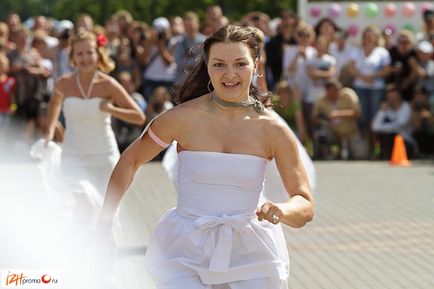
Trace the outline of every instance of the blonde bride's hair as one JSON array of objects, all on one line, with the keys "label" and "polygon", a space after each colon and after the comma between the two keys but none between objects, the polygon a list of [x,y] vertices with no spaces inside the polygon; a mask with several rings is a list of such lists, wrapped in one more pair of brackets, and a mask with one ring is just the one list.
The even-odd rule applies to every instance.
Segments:
[{"label": "blonde bride's hair", "polygon": [[108,73],[112,71],[115,67],[114,63],[107,54],[104,47],[99,45],[97,42],[97,38],[95,34],[91,32],[83,30],[81,30],[72,37],[71,42],[70,59],[72,60],[73,55],[74,51],[74,45],[79,42],[84,41],[90,41],[95,43],[96,51],[98,55],[98,62],[97,67],[103,72]]}]

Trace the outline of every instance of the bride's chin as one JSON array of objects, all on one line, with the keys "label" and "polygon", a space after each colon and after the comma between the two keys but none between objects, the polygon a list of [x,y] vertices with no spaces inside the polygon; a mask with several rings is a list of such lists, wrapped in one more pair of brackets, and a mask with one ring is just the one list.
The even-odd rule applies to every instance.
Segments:
[{"label": "bride's chin", "polygon": [[96,66],[92,65],[85,65],[83,66],[79,66],[78,68],[80,71],[87,72],[91,71],[96,69]]}]

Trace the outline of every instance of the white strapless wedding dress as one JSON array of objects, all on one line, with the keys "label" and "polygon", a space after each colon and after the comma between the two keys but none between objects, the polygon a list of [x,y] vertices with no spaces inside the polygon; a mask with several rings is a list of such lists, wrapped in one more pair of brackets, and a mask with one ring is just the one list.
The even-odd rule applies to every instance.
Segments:
[{"label": "white strapless wedding dress", "polygon": [[289,270],[289,258],[281,226],[264,221],[259,222],[255,213],[263,190],[264,174],[268,160],[252,155],[197,151],[181,151],[179,155],[179,164],[176,188],[178,193],[177,206],[164,215],[157,226],[148,245],[146,258],[149,271],[154,279],[158,289],[173,289],[177,288],[202,289],[226,288],[235,289],[286,289]]},{"label": "white strapless wedding dress", "polygon": [[111,115],[100,110],[100,104],[103,99],[98,97],[84,98],[71,96],[65,98],[63,104],[63,110],[65,118],[65,132],[63,144],[58,145],[53,142],[49,143],[48,148],[44,148],[44,140],[39,140],[32,148],[31,154],[35,157],[42,159],[41,165],[49,196],[55,206],[65,214],[70,214],[77,209],[77,198],[85,197],[95,210],[94,215],[102,207],[108,182],[112,171],[119,158],[119,152],[114,133],[111,126]]},{"label": "white strapless wedding dress", "polygon": [[[265,176],[264,193],[265,199],[275,202],[284,202],[288,201],[289,197],[283,184],[274,159],[266,166]],[[279,120],[280,122],[288,127],[296,142],[301,161],[305,168],[310,186],[313,193],[316,193],[317,189],[316,173],[314,165],[306,150],[300,141],[291,129],[286,123],[275,111],[271,111]],[[178,169],[178,163],[177,144],[175,140],[167,149],[163,159],[162,164],[172,182],[176,184]]]}]

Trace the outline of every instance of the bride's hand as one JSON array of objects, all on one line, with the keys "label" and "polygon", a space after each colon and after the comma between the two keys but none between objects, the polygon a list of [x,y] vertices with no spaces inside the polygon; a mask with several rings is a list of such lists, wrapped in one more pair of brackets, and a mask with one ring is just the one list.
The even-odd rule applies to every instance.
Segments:
[{"label": "bride's hand", "polygon": [[100,110],[104,112],[111,113],[112,110],[114,106],[113,105],[112,101],[107,99],[105,99],[100,102]]},{"label": "bride's hand", "polygon": [[45,133],[44,137],[43,137],[45,141],[44,146],[46,149],[48,146],[48,145],[52,140],[54,136],[54,133],[48,132],[46,133]]},{"label": "bride's hand", "polygon": [[277,224],[283,219],[284,215],[284,214],[282,210],[278,205],[271,202],[265,202],[261,207],[257,209],[256,214],[258,217],[258,221],[266,220],[273,224]]}]

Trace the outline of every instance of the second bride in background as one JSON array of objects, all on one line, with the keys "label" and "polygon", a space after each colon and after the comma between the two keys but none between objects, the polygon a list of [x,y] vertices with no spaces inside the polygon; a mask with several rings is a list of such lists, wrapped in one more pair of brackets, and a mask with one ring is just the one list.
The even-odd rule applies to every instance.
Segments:
[{"label": "second bride in background", "polygon": [[[145,122],[145,117],[142,111],[121,85],[113,78],[107,75],[114,67],[104,50],[105,38],[86,31],[80,31],[71,39],[71,47],[70,58],[77,72],[63,76],[55,83],[53,93],[49,105],[47,132],[45,142],[45,151],[57,151],[54,156],[59,155],[55,173],[47,176],[48,183],[57,188],[51,197],[56,199],[56,205],[66,205],[74,217],[82,219],[84,223],[91,222],[92,218],[96,216],[102,204],[106,187],[111,173],[119,157],[119,152],[111,125],[111,116],[130,123],[141,125]],[[65,119],[65,133],[63,142],[59,148],[52,141],[55,129],[62,106]]]}]

